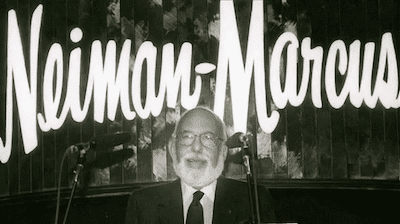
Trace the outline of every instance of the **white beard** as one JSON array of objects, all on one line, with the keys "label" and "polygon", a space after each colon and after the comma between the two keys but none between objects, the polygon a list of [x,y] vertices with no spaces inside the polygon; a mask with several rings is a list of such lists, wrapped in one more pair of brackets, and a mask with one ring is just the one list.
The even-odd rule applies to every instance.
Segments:
[{"label": "white beard", "polygon": [[224,159],[222,155],[222,149],[218,159],[218,162],[215,168],[211,165],[211,161],[209,157],[204,155],[200,156],[202,159],[207,160],[207,165],[205,169],[196,169],[186,166],[185,161],[186,159],[195,157],[199,157],[199,155],[195,155],[192,153],[187,154],[181,158],[179,164],[174,158],[174,169],[176,173],[181,179],[186,184],[195,188],[201,188],[209,185],[221,175],[224,168]]}]

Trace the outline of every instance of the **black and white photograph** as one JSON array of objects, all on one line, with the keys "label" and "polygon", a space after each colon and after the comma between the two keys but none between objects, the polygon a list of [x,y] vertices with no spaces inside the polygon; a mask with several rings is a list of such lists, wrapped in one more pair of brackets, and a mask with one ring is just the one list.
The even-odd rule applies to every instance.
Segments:
[{"label": "black and white photograph", "polygon": [[400,35],[400,2],[393,0],[0,0],[0,223],[11,224],[17,223],[186,224],[400,224],[399,208],[400,196],[400,97],[399,79]]}]

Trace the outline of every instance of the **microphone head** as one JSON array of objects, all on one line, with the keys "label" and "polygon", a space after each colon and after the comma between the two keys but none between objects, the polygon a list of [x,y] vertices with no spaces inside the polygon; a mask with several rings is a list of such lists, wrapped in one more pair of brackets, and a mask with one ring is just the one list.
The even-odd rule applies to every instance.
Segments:
[{"label": "microphone head", "polygon": [[227,139],[225,143],[228,148],[234,148],[239,147],[243,145],[243,140],[245,137],[245,136],[242,132],[238,132],[236,133]]}]

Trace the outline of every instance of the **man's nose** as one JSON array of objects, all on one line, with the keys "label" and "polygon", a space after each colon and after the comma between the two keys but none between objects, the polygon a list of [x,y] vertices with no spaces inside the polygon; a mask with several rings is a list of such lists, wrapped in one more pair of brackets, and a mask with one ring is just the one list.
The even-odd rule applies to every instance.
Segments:
[{"label": "man's nose", "polygon": [[194,152],[198,152],[202,150],[202,145],[201,141],[200,136],[195,136],[192,146],[192,149]]}]

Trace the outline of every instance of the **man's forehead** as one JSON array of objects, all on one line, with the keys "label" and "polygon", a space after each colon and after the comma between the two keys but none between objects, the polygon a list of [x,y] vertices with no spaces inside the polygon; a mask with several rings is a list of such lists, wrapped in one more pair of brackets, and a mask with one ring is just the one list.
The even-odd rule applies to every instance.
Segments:
[{"label": "man's forehead", "polygon": [[[182,129],[201,127],[206,127],[212,129],[218,129],[222,128],[220,123],[218,119],[216,117],[211,111],[201,108],[196,108],[184,114],[179,123],[178,131],[182,131]],[[196,124],[196,127],[191,126]]]}]

